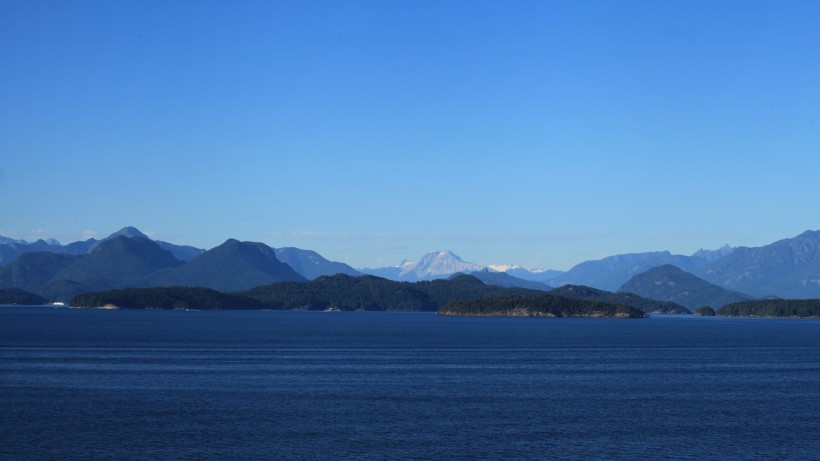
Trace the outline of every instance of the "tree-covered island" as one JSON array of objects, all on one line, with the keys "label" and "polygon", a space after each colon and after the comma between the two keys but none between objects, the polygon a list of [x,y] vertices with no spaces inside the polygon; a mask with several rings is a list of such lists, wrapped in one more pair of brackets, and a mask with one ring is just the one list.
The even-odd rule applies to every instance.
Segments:
[{"label": "tree-covered island", "polygon": [[511,296],[452,302],[438,309],[438,315],[447,316],[499,316],[522,317],[545,317],[560,318],[573,317],[596,318],[642,318],[647,316],[644,312],[633,307],[613,303],[571,298],[549,294],[539,294],[526,296]]},{"label": "tree-covered island", "polygon": [[717,316],[730,317],[776,317],[799,318],[816,318],[820,317],[820,299],[802,299],[798,300],[790,299],[766,299],[760,300],[742,302],[725,305],[716,312]]}]

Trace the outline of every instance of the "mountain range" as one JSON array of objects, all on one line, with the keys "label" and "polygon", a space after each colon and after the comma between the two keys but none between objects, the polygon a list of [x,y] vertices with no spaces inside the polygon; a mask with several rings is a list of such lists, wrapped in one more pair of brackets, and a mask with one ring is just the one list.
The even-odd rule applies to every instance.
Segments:
[{"label": "mountain range", "polygon": [[[126,227],[102,240],[84,241],[85,253],[73,254],[82,246],[75,244],[64,246],[54,242],[26,247],[42,251],[25,251],[4,267],[0,267],[0,287],[23,289],[51,300],[64,301],[80,293],[130,287],[181,286],[196,286],[226,291],[238,291],[280,281],[303,281],[322,275],[330,275],[340,272],[355,272],[347,265],[326,260],[314,252],[295,248],[282,249],[283,258],[303,262],[298,268],[305,271],[305,275],[278,259],[275,250],[262,243],[242,242],[232,239],[208,251],[154,241],[133,227]],[[29,244],[14,240],[11,244],[18,250]]]},{"label": "mountain range", "polygon": [[557,286],[568,284],[577,284],[590,286],[605,290],[612,291],[616,290],[632,277],[655,267],[663,265],[673,265],[687,271],[693,271],[729,255],[734,252],[734,248],[725,246],[717,251],[701,250],[690,256],[672,254],[668,251],[663,251],[615,255],[598,260],[585,261],[575,266],[565,273],[553,279],[552,283]]},{"label": "mountain range", "polygon": [[807,231],[795,237],[780,240],[766,246],[749,248],[743,247],[737,248],[730,254],[695,269],[693,273],[706,280],[726,288],[761,297],[766,296],[776,296],[786,298],[820,298],[820,231]]},{"label": "mountain range", "polygon": [[[450,251],[442,250],[425,254],[416,261],[404,261],[391,267],[357,270],[346,264],[327,260],[314,251],[288,247],[273,249],[262,243],[242,242],[232,239],[210,250],[152,240],[136,228],[126,227],[101,240],[90,239],[65,245],[53,240],[39,240],[33,243],[0,237],[0,287],[25,289],[50,299],[61,299],[80,292],[133,286],[196,285],[227,291],[246,289],[261,284],[284,280],[302,281],[339,273],[355,276],[368,274],[399,281],[414,282],[445,278],[461,273],[473,274],[487,284],[544,291],[565,285],[581,285],[613,292],[618,290],[637,291],[659,300],[676,299],[691,308],[700,302],[717,306],[719,302],[708,302],[719,293],[701,283],[694,284],[689,275],[717,287],[751,297],[820,298],[820,231],[810,231],[760,247],[723,247],[716,250],[701,250],[691,255],[675,255],[667,251],[615,255],[602,259],[583,262],[565,272],[527,269],[509,265],[493,265],[486,267],[465,261]],[[695,287],[697,292],[712,293],[701,300],[690,293],[686,301],[670,290],[661,290],[662,281],[651,290],[634,278],[656,267],[672,265],[681,272],[666,270],[666,275],[678,286]]]},{"label": "mountain range", "polygon": [[[59,254],[76,255],[88,254],[103,242],[120,236],[129,237],[139,237],[150,240],[150,238],[134,227],[127,226],[101,240],[91,238],[84,241],[77,241],[64,246],[54,239],[45,240],[41,239],[31,243],[21,240],[12,239],[0,236],[0,267],[10,264],[14,260],[22,254],[40,251]],[[177,245],[162,241],[155,241],[161,248],[169,251],[177,260],[188,261],[206,250],[184,245]]]}]

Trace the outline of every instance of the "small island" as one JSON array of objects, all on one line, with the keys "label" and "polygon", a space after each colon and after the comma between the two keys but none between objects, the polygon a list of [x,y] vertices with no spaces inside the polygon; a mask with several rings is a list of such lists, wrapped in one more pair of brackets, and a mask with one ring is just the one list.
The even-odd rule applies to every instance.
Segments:
[{"label": "small island", "polygon": [[813,318],[820,318],[820,299],[801,299],[797,300],[781,299],[765,299],[759,300],[742,302],[725,305],[717,311],[717,316],[730,317],[758,317]]},{"label": "small island", "polygon": [[491,316],[524,317],[573,318],[643,318],[648,316],[642,311],[630,306],[604,302],[571,298],[549,294],[539,295],[498,297],[478,300],[460,301],[452,302],[440,308],[437,313],[441,316]]},{"label": "small island", "polygon": [[712,317],[716,316],[716,312],[712,307],[708,306],[704,306],[699,308],[694,312],[694,316]]}]

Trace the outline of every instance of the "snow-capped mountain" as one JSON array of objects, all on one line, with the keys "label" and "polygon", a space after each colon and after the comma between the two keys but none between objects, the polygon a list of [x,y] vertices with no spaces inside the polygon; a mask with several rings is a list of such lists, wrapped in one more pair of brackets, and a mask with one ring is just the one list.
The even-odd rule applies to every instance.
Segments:
[{"label": "snow-capped mountain", "polygon": [[500,264],[492,264],[487,267],[492,271],[505,273],[514,277],[530,281],[545,282],[560,276],[565,272],[562,271],[538,268],[531,269],[516,265]]},{"label": "snow-capped mountain", "polygon": [[483,270],[484,266],[464,261],[458,256],[448,250],[440,250],[423,255],[417,262],[405,260],[397,264],[387,267],[373,269],[369,268],[359,269],[360,272],[400,281],[414,281],[444,278],[456,273],[468,273]]},{"label": "snow-capped mountain", "polygon": [[448,250],[440,250],[423,255],[418,262],[410,268],[403,271],[400,275],[403,279],[426,280],[438,278],[456,273],[467,273],[484,269],[484,267],[476,264],[464,261],[458,256]]},{"label": "snow-capped mountain", "polygon": [[521,266],[502,264],[489,264],[488,268],[496,272],[507,272],[513,270],[524,269],[529,270]]}]

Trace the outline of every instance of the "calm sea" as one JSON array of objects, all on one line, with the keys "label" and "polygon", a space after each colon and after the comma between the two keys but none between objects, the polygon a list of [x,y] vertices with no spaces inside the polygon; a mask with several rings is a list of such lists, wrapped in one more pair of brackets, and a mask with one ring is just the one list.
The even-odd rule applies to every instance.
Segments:
[{"label": "calm sea", "polygon": [[820,459],[820,320],[663,317],[635,320],[597,319],[440,318],[432,314],[390,313],[328,313],[257,311],[112,311],[57,309],[46,307],[0,307],[0,459],[547,459],[720,459]]}]

